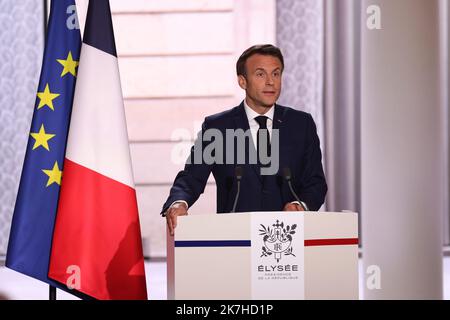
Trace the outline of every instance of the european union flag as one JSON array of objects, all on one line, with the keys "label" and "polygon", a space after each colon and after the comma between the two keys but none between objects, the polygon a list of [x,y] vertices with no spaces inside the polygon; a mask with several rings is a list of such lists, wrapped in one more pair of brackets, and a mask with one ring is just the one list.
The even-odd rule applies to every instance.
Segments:
[{"label": "european union flag", "polygon": [[6,266],[12,269],[60,288],[62,286],[48,278],[48,271],[54,225],[56,215],[61,182],[68,130],[69,125],[81,43],[81,39],[74,0],[56,0],[51,2],[51,8],[45,50],[35,106],[26,153],[13,218],[8,246],[6,261]]}]

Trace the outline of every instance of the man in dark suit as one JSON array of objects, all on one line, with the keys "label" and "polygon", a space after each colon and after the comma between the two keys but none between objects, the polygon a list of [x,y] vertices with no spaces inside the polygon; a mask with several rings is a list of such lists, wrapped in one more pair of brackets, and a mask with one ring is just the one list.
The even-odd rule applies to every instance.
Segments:
[{"label": "man in dark suit", "polygon": [[[185,167],[176,177],[168,198],[162,209],[162,215],[166,217],[169,230],[173,236],[177,221],[177,216],[188,214],[188,210],[203,192],[209,176],[212,171],[217,187],[217,213],[260,211],[317,211],[324,202],[327,188],[321,161],[322,157],[315,124],[310,114],[276,104],[281,91],[281,81],[284,64],[283,56],[278,48],[272,45],[257,45],[246,50],[238,60],[236,65],[239,85],[246,93],[245,100],[238,106],[224,112],[206,117],[200,133]],[[238,192],[238,180],[240,180],[240,194],[236,202],[236,196]],[[244,140],[239,139],[239,134],[244,134]],[[207,159],[207,150],[213,159]],[[229,133],[238,132],[234,136]]]}]

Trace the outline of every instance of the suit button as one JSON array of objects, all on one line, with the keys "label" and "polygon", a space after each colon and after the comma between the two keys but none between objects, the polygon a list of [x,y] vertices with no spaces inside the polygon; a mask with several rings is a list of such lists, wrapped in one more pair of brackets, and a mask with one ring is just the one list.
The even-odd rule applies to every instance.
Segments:
[{"label": "suit button", "polygon": [[265,195],[271,194],[270,193],[268,190],[264,189],[263,188],[262,193]]}]

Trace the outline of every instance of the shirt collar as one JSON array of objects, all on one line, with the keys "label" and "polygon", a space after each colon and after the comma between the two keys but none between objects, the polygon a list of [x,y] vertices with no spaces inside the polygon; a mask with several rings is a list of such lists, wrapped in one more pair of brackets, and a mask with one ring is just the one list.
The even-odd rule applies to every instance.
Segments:
[{"label": "shirt collar", "polygon": [[[259,114],[249,107],[244,98],[244,107],[249,123],[253,120],[258,116],[260,116],[260,114]],[[274,106],[273,106],[263,115],[266,116],[272,121],[273,121],[274,113]]]}]

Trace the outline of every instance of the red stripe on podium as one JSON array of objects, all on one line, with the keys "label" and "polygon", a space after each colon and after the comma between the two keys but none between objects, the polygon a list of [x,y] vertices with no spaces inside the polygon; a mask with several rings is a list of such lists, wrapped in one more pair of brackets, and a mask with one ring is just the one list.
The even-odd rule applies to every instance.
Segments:
[{"label": "red stripe on podium", "polygon": [[342,239],[316,239],[304,240],[304,246],[324,246],[343,245],[358,245],[359,243],[359,239],[357,238],[346,238]]}]

